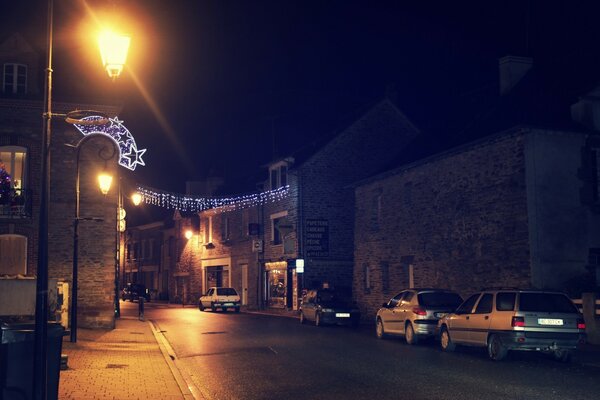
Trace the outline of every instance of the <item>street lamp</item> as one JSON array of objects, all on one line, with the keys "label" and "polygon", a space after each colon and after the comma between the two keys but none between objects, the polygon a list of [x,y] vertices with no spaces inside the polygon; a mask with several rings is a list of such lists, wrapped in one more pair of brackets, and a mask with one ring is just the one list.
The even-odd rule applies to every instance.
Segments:
[{"label": "street lamp", "polygon": [[33,387],[34,399],[45,400],[47,393],[47,332],[48,290],[48,226],[49,204],[50,162],[51,127],[52,117],[59,114],[52,114],[52,83],[53,9],[54,4],[53,0],[48,0],[47,9],[47,42],[44,97],[42,118],[44,122],[43,127],[41,146],[41,173],[40,206],[38,228],[38,249],[36,293],[35,326]]}]

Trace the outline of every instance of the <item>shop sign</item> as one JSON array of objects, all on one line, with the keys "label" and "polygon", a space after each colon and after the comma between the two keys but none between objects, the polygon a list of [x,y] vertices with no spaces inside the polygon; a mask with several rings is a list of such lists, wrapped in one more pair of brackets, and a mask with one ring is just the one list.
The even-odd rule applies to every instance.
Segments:
[{"label": "shop sign", "polygon": [[322,219],[305,219],[305,250],[306,256],[310,258],[317,257],[329,257],[329,224],[328,220]]}]

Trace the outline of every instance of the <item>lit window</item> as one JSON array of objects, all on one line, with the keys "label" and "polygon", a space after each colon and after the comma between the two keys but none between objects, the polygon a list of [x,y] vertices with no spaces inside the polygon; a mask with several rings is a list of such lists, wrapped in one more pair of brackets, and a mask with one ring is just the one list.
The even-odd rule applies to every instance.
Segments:
[{"label": "lit window", "polygon": [[6,63],[3,67],[3,92],[13,94],[25,94],[27,90],[27,66],[22,64]]},{"label": "lit window", "polygon": [[0,160],[4,165],[4,167],[11,178],[11,186],[16,190],[28,188],[25,181],[26,175],[26,171],[27,149],[20,146],[0,146]]},{"label": "lit window", "polygon": [[270,189],[274,190],[288,185],[288,161],[283,161],[270,166],[269,172]]}]

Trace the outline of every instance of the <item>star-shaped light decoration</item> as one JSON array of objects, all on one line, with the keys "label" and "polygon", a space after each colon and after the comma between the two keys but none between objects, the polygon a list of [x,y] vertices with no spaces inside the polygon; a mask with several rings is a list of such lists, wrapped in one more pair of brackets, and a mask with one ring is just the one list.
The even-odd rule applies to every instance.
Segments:
[{"label": "star-shaped light decoration", "polygon": [[[119,164],[124,167],[133,171],[139,165],[146,166],[142,158],[147,149],[138,150],[134,137],[123,124],[123,121],[116,118],[109,118],[110,123],[102,125],[83,125],[73,124],[84,136],[92,134],[103,134],[109,137],[117,143],[119,150]],[[81,119],[85,121],[101,119],[101,116],[88,116]]]}]

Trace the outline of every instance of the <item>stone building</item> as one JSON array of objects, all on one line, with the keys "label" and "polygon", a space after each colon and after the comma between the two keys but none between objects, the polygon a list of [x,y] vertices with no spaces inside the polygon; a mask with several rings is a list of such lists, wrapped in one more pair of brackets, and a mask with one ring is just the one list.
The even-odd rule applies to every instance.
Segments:
[{"label": "stone building", "polygon": [[[0,276],[9,277],[26,276],[35,278],[37,270],[38,229],[41,179],[41,151],[43,96],[40,50],[32,47],[21,34],[12,34],[0,42],[0,63],[3,85],[0,91],[0,156],[11,178],[10,191],[2,195],[0,207]],[[118,157],[112,157],[105,162],[98,155],[101,150],[105,155],[117,150],[113,141],[98,136],[87,141],[80,149],[80,217],[101,219],[102,221],[81,220],[79,226],[79,280],[78,313],[79,327],[114,327],[116,223],[117,192],[113,189],[105,196],[101,194],[96,182],[96,174],[103,169],[116,175]],[[76,159],[76,147],[83,135],[60,118],[54,117],[52,121],[48,251],[49,279],[72,284],[75,205]],[[119,108],[115,106],[84,103],[53,101],[53,113],[61,114],[78,109],[93,109],[112,116],[117,115]]]},{"label": "stone building", "polygon": [[[596,97],[587,95],[570,107],[574,97],[543,79],[544,74],[533,70],[531,59],[516,58],[519,73],[506,73],[515,58],[500,59],[500,95],[476,102],[482,107],[477,115],[487,115],[487,119],[471,119],[470,124],[461,129],[464,144],[423,151],[424,143],[419,143],[421,158],[400,157],[397,167],[356,184],[354,293],[366,318],[373,317],[380,305],[405,287],[439,287],[453,289],[465,296],[483,287],[498,286],[528,287],[564,290],[576,296],[584,290],[600,286],[594,279],[600,264],[599,153],[600,141],[591,112],[598,109]],[[567,88],[570,82],[565,77],[564,84]]]}]

